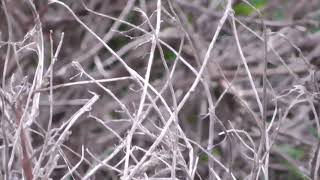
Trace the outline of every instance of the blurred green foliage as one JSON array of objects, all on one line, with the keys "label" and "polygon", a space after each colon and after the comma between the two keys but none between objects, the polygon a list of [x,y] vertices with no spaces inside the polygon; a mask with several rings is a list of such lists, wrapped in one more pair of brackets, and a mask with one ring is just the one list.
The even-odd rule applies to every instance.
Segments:
[{"label": "blurred green foliage", "polygon": [[194,22],[193,21],[193,16],[190,14],[187,15],[188,21],[190,23]]},{"label": "blurred green foliage", "polygon": [[110,156],[114,151],[116,149],[114,147],[110,147],[106,149],[103,154],[106,156]]},{"label": "blurred green foliage", "polygon": [[218,148],[214,148],[212,151],[212,154],[217,157],[220,157],[221,155],[221,153],[219,149]]},{"label": "blurred green foliage", "polygon": [[168,50],[166,51],[164,51],[164,56],[166,61],[170,62],[175,60],[176,56],[172,51]]},{"label": "blurred green foliage", "polygon": [[198,116],[195,114],[191,114],[193,115],[189,115],[187,119],[187,120],[190,124],[194,124],[195,125],[196,124],[198,120]]},{"label": "blurred green foliage", "polygon": [[318,136],[317,129],[314,127],[310,125],[309,127],[308,125],[308,133],[313,136],[317,138]]},{"label": "blurred green foliage", "polygon": [[109,45],[112,49],[116,49],[117,50],[121,48],[129,42],[128,40],[129,39],[123,36],[119,36],[119,37],[114,38],[110,40],[108,44],[109,44]]},{"label": "blurred green foliage", "polygon": [[[243,2],[242,2],[238,4],[233,7],[234,10],[236,15],[248,16],[253,12],[255,11],[251,6]],[[265,6],[267,2],[267,0],[249,0],[248,2],[253,6],[258,9],[259,9]]]},{"label": "blurred green foliage", "polygon": [[287,179],[294,180],[307,180],[306,176],[305,178],[304,176],[305,175],[301,174],[299,170],[298,170],[289,163],[290,162],[284,161],[285,166],[288,168],[288,172]]},{"label": "blurred green foliage", "polygon": [[304,155],[304,150],[300,148],[290,147],[292,146],[286,145],[283,145],[279,146],[279,148],[282,152],[286,154],[292,158],[296,160],[300,160]]},{"label": "blurred green foliage", "polygon": [[[199,157],[200,162],[205,164],[208,163],[209,158],[207,154],[201,154]],[[211,152],[211,154],[215,156],[216,157],[221,157],[221,152],[218,148],[214,148]]]},{"label": "blurred green foliage", "polygon": [[285,18],[285,13],[283,9],[279,8],[275,8],[272,13],[272,18],[276,20],[281,20]]},{"label": "blurred green foliage", "polygon": [[[302,159],[305,155],[305,151],[301,148],[293,147],[289,145],[280,145],[282,146],[278,146],[281,152],[285,153],[287,155],[296,160],[302,160]],[[306,179],[302,173],[287,161],[285,160],[284,159],[283,163],[288,169],[288,174],[287,178],[291,180],[304,180]]]},{"label": "blurred green foliage", "polygon": [[[128,22],[133,24],[137,24],[138,21],[139,23],[139,18],[141,15],[140,13],[133,11],[135,12],[132,12],[127,15],[125,20]],[[128,30],[132,28],[124,23],[122,23],[119,28],[118,30],[121,31],[126,31]]]},{"label": "blurred green foliage", "polygon": [[208,155],[206,154],[201,154],[199,157],[200,162],[203,163],[208,163]]}]

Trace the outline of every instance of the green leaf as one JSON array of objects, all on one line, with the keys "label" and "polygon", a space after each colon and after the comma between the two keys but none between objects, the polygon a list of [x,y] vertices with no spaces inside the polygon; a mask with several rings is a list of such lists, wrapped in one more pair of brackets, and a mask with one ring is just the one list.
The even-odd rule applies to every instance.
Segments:
[{"label": "green leaf", "polygon": [[222,155],[221,154],[221,153],[219,149],[215,148],[212,150],[212,154],[217,157]]},{"label": "green leaf", "polygon": [[[242,2],[238,4],[233,7],[234,10],[236,15],[249,16],[253,11],[254,13],[254,9],[249,5],[243,2]],[[258,9],[259,9],[265,6],[267,2],[267,0],[251,0],[249,1],[251,5]]]},{"label": "green leaf", "polygon": [[190,14],[188,14],[187,17],[189,23],[192,24],[193,20],[193,16]]},{"label": "green leaf", "polygon": [[119,49],[128,43],[128,38],[121,36],[114,38],[110,40],[108,44],[109,44],[109,46],[113,49]]},{"label": "green leaf", "polygon": [[200,162],[205,163],[209,162],[208,161],[208,155],[206,154],[202,154],[199,156]]},{"label": "green leaf", "polygon": [[169,62],[174,60],[176,57],[176,56],[173,52],[168,50],[169,51],[165,51],[164,54],[165,60]]}]

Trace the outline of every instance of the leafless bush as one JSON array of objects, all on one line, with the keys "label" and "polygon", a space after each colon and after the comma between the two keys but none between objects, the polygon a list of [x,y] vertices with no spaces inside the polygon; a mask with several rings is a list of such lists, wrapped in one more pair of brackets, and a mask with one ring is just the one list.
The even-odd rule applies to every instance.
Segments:
[{"label": "leafless bush", "polygon": [[[318,179],[320,159],[320,144],[318,138],[320,131],[319,110],[320,55],[319,12],[317,0],[293,0],[286,3],[280,0],[270,0],[260,8],[247,1],[229,0],[199,1],[183,0],[142,0],[114,1],[110,0],[62,1],[58,0],[40,1],[1,0],[0,42],[1,94],[0,107],[1,117],[0,144],[1,154],[0,179],[140,179]],[[236,9],[241,6],[251,9],[249,15],[244,15]],[[283,13],[280,21],[276,19],[276,13]]]}]

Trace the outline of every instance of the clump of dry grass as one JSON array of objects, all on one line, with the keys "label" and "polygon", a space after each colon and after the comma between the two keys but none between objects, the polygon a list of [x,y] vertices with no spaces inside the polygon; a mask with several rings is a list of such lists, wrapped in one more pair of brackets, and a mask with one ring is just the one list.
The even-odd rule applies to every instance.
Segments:
[{"label": "clump of dry grass", "polygon": [[[260,9],[246,1],[227,0],[221,1],[153,0],[103,1],[99,0],[77,1],[11,1],[1,0],[1,4],[0,43],[2,78],[0,93],[1,128],[0,133],[0,179],[128,179],[317,179],[319,168],[319,145],[318,136],[320,132],[319,109],[319,78],[318,47],[319,33],[311,31],[319,27],[317,1],[290,3],[279,1],[268,2]],[[241,5],[251,9],[249,16],[244,16],[237,10]],[[281,20],[275,20],[274,13],[279,12],[285,12]]]}]

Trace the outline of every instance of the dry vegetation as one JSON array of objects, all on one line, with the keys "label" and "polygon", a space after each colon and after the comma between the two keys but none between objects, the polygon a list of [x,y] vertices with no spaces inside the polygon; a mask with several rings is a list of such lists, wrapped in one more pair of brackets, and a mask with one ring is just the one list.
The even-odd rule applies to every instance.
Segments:
[{"label": "dry vegetation", "polygon": [[320,35],[319,30],[320,4],[318,0],[207,0],[82,0],[1,0],[0,18],[0,67],[1,71],[0,106],[1,127],[0,132],[0,180],[67,179],[183,179],[246,179],[250,180],[263,179],[318,179],[320,162],[320,145],[319,141],[320,127],[320,101],[319,97],[320,69]]}]

